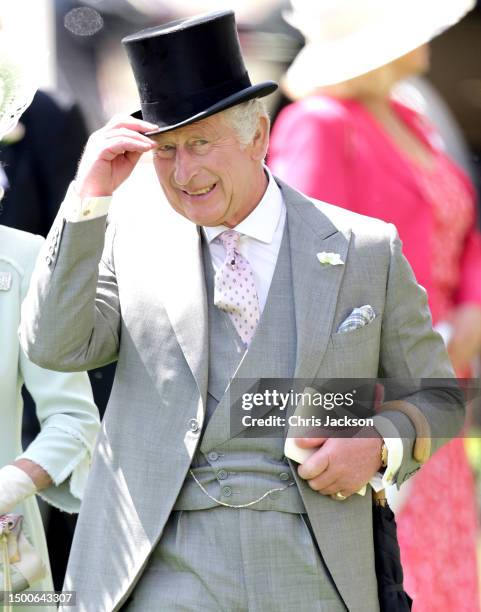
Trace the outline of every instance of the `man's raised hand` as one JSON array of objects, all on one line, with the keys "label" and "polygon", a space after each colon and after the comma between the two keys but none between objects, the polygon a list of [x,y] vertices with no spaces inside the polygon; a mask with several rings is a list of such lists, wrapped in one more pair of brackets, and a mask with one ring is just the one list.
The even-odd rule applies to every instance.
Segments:
[{"label": "man's raised hand", "polygon": [[129,177],[143,153],[150,151],[155,147],[155,142],[143,134],[158,128],[155,124],[131,117],[118,115],[114,117],[103,127],[92,134],[89,139],[80,162],[75,182],[77,192],[80,197],[92,197],[111,196],[116,189]]}]

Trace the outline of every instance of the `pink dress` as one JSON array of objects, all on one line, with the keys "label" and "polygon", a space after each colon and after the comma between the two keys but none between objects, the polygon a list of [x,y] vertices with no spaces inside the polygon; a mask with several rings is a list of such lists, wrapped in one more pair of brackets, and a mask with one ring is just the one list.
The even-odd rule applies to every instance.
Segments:
[{"label": "pink dress", "polygon": [[[359,102],[316,96],[288,106],[277,120],[272,133],[269,164],[275,174],[309,195],[395,224],[403,241],[404,251],[420,283],[426,288],[434,323],[446,319],[457,304],[470,302],[481,305],[481,239],[476,227],[475,201],[473,189],[467,177],[436,145],[436,135],[424,119],[409,109],[393,102],[393,106],[399,116],[431,150],[434,156],[434,167],[427,171],[406,158],[378,123]],[[414,599],[413,612],[479,612],[479,600],[476,551],[477,522],[473,478],[466,456],[462,439],[456,439],[441,449],[412,480],[410,498],[397,516],[406,590]]]},{"label": "pink dress", "polygon": [[[413,481],[409,501],[397,516],[399,538],[402,550],[402,559],[405,570],[405,587],[414,599],[413,612],[441,611],[474,612],[479,610],[476,548],[477,526],[473,476],[466,459],[463,440],[458,438],[444,447],[434,459],[426,464]],[[419,183],[431,205],[435,228],[430,245],[433,282],[438,286],[439,302],[437,311],[440,319],[446,318],[453,307],[452,297],[459,282],[459,264],[464,237],[473,221],[474,213],[469,193],[463,183],[445,166],[444,158],[440,158],[432,172],[417,168]],[[444,494],[447,476],[452,479],[449,488],[449,497],[444,501],[439,500]]]}]

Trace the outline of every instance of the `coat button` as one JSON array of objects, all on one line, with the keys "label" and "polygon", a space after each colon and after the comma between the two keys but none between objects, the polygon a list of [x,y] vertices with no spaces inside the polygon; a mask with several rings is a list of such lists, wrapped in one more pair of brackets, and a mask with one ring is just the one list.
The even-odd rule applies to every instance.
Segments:
[{"label": "coat button", "polygon": [[230,497],[232,495],[232,491],[231,487],[227,486],[226,486],[222,488],[222,495],[226,497]]},{"label": "coat button", "polygon": [[45,260],[48,266],[51,266],[52,262],[52,258],[50,256],[46,256]]},{"label": "coat button", "polygon": [[219,456],[218,452],[212,451],[208,453],[207,457],[209,460],[210,461],[214,461],[218,460]]},{"label": "coat button", "polygon": [[290,478],[290,474],[286,472],[283,472],[279,474],[279,476],[280,480],[285,481],[289,480]]},{"label": "coat button", "polygon": [[199,422],[194,418],[193,418],[188,421],[188,425],[191,432],[197,432],[200,428]]},{"label": "coat button", "polygon": [[223,480],[227,479],[228,475],[227,471],[222,469],[217,472],[217,477],[219,480]]}]

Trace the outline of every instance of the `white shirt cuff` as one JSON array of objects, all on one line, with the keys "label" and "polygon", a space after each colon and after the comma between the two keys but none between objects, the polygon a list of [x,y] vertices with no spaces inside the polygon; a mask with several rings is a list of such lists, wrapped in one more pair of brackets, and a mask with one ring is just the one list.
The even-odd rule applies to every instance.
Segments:
[{"label": "white shirt cuff", "polygon": [[401,466],[403,458],[403,444],[401,438],[397,429],[389,419],[377,414],[374,418],[374,426],[383,439],[388,451],[388,463],[381,480],[382,489],[392,484],[397,473]]},{"label": "white shirt cuff", "polygon": [[111,202],[113,196],[93,197],[81,198],[77,192],[73,181],[69,187],[66,196],[62,205],[62,210],[66,221],[75,223],[94,219],[107,215]]},{"label": "white shirt cuff", "polygon": [[[403,454],[403,448],[402,441],[396,428],[388,418],[377,415],[374,418],[374,426],[383,439],[388,451],[388,463],[384,473],[378,472],[370,479],[369,483],[376,493],[392,484],[394,478],[402,464]],[[367,487],[366,485],[356,492],[360,495],[365,495]]]}]

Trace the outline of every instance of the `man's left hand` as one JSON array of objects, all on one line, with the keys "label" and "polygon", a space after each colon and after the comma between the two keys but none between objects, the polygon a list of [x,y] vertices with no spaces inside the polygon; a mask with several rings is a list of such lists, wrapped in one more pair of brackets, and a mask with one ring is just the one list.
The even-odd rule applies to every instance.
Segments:
[{"label": "man's left hand", "polygon": [[347,497],[359,491],[381,468],[381,457],[382,437],[356,437],[354,438],[302,438],[296,439],[296,444],[302,448],[318,448],[298,469],[299,476],[307,481],[312,489],[324,495],[333,495],[340,493]]}]

